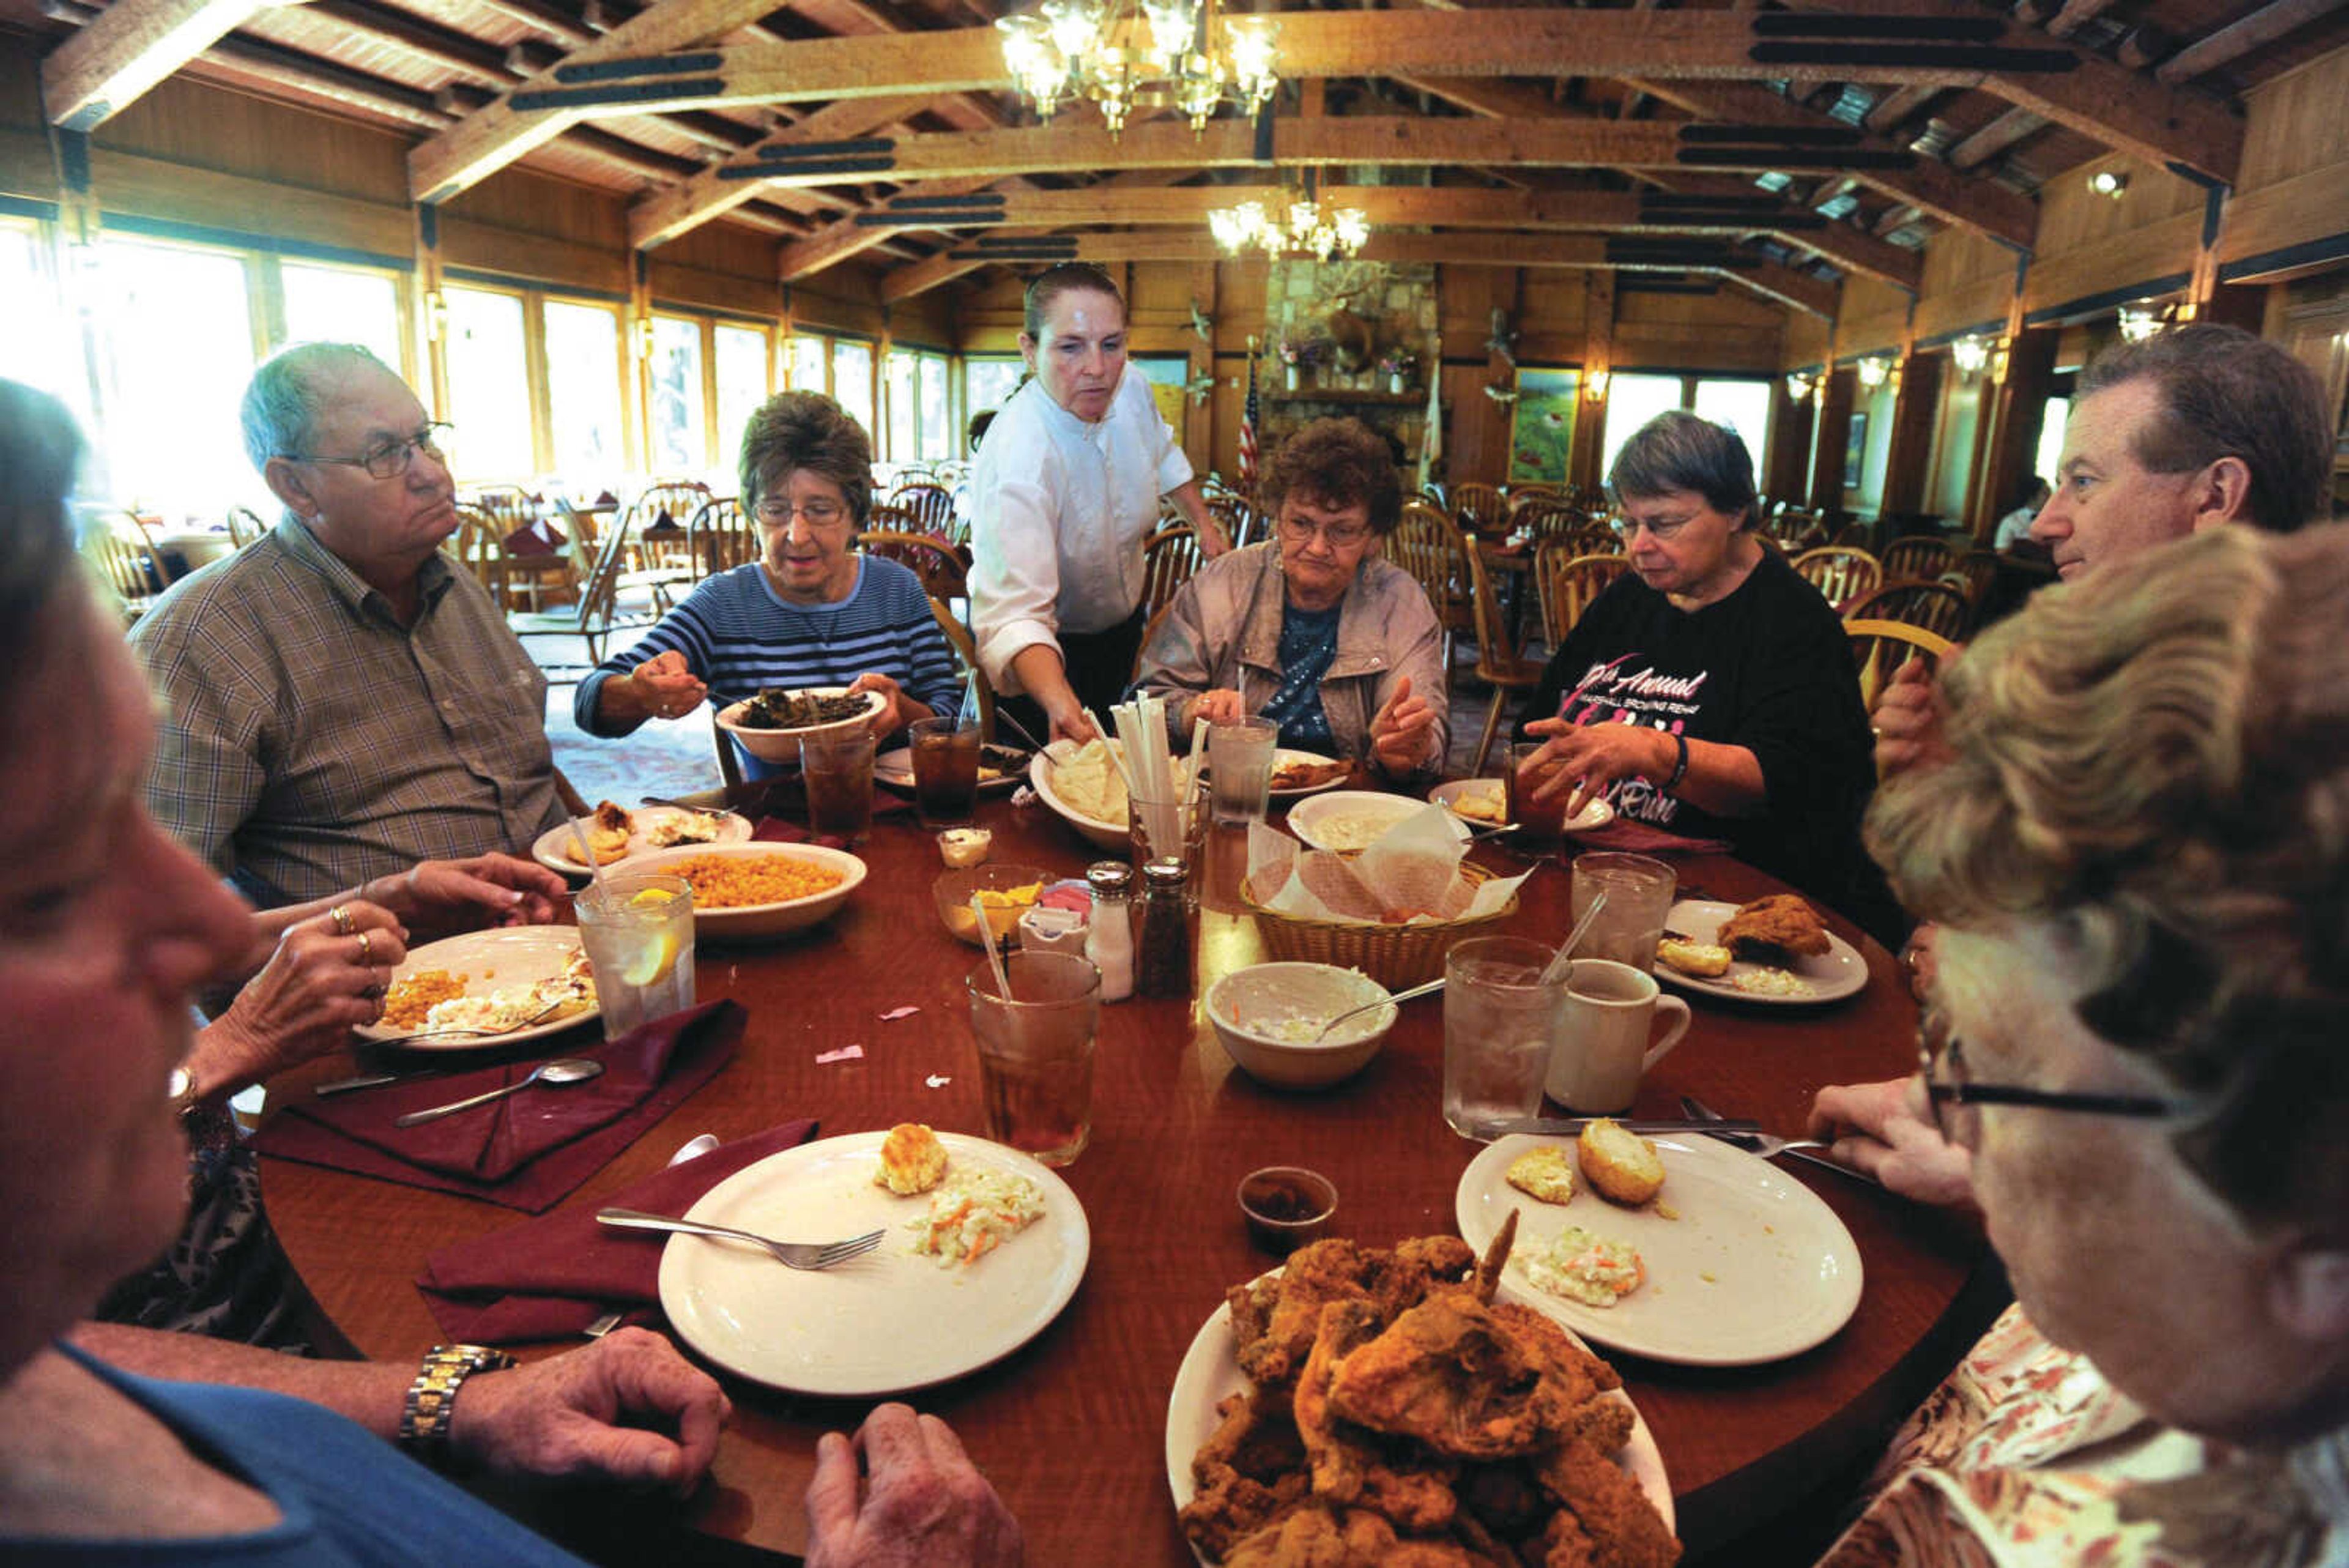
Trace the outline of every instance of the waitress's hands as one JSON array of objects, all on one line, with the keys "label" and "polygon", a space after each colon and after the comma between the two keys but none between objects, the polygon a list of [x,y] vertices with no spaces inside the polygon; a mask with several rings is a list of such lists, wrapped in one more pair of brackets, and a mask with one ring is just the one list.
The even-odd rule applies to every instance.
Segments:
[{"label": "waitress's hands", "polygon": [[640,665],[625,679],[628,693],[641,711],[638,716],[673,719],[691,712],[706,699],[708,689],[703,681],[694,675],[683,654],[674,649],[664,650]]},{"label": "waitress's hands", "polygon": [[1423,699],[1413,695],[1410,677],[1402,677],[1389,700],[1373,717],[1369,731],[1372,758],[1389,774],[1409,774],[1421,769],[1429,760],[1436,721],[1433,708]]},{"label": "waitress's hands", "polygon": [[1099,737],[1099,728],[1075,698],[1073,691],[1069,691],[1061,701],[1041,700],[1050,724],[1047,742],[1066,739],[1081,744]]}]

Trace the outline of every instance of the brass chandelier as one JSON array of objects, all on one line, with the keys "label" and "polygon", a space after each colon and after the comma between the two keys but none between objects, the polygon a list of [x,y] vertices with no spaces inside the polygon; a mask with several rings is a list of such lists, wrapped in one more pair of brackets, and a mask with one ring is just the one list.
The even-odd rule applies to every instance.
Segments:
[{"label": "brass chandelier", "polygon": [[1215,0],[1046,0],[1036,12],[999,17],[1005,61],[1019,89],[1047,119],[1065,102],[1086,99],[1098,106],[1112,138],[1121,133],[1135,104],[1147,99],[1170,104],[1185,115],[1195,134],[1226,103],[1253,114],[1269,100],[1278,84],[1269,20],[1254,16],[1222,19]]},{"label": "brass chandelier", "polygon": [[1208,223],[1216,244],[1227,254],[1236,255],[1252,247],[1259,247],[1271,258],[1306,254],[1322,262],[1349,258],[1361,249],[1371,234],[1366,213],[1352,207],[1330,209],[1317,192],[1308,189],[1287,206],[1285,216],[1252,201],[1209,212]]}]

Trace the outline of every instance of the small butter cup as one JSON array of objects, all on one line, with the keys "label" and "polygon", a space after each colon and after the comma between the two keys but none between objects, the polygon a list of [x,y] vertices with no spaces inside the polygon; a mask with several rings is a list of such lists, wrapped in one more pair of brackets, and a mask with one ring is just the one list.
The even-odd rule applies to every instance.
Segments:
[{"label": "small butter cup", "polygon": [[1312,1170],[1293,1167],[1269,1167],[1252,1171],[1239,1182],[1237,1196],[1252,1243],[1271,1254],[1283,1256],[1326,1235],[1338,1205],[1338,1190],[1328,1179]]}]

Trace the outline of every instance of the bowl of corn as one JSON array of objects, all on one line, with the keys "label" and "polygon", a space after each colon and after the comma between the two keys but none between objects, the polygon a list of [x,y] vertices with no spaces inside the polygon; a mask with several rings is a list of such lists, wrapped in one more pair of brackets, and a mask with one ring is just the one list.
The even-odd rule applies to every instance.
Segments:
[{"label": "bowl of corn", "polygon": [[683,846],[632,857],[630,870],[656,870],[681,877],[693,886],[696,935],[718,940],[780,935],[816,925],[831,917],[866,877],[866,864],[856,856],[819,845],[754,842]]}]

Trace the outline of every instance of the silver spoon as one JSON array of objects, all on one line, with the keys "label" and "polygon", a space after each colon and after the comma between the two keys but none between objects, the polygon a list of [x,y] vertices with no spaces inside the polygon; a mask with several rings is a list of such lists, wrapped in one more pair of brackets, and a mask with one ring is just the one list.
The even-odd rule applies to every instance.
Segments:
[{"label": "silver spoon", "polygon": [[587,1081],[603,1074],[605,1064],[593,1059],[558,1059],[543,1063],[521,1081],[467,1098],[401,1116],[394,1120],[394,1127],[404,1128],[436,1120],[443,1116],[509,1096],[539,1083],[560,1085]]},{"label": "silver spoon", "polygon": [[1395,1004],[1435,992],[1444,989],[1446,981],[1442,977],[1393,994],[1384,999],[1353,1007],[1332,1017],[1325,1023],[1315,1037],[1315,1044],[1326,1038],[1338,1023],[1360,1013]]}]

